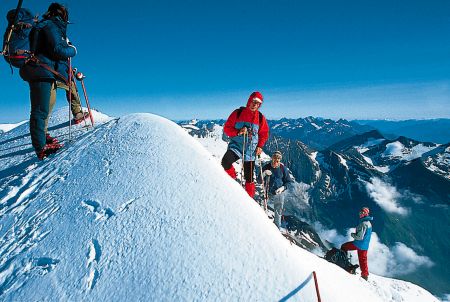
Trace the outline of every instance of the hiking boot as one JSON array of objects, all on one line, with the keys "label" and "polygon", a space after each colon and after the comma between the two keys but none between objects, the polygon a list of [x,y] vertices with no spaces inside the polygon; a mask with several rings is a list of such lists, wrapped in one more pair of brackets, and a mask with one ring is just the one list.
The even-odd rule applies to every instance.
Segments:
[{"label": "hiking boot", "polygon": [[351,274],[356,274],[356,269],[360,266],[358,265],[350,265],[346,270]]},{"label": "hiking boot", "polygon": [[81,112],[77,113],[74,117],[74,124],[78,124],[82,122],[88,118],[89,118],[89,113],[87,112]]},{"label": "hiking boot", "polygon": [[246,181],[245,185],[245,189],[248,194],[251,198],[254,198],[255,192],[255,183],[251,182],[252,183],[247,183]]},{"label": "hiking boot", "polygon": [[36,154],[39,160],[42,160],[47,157],[51,154],[56,153],[62,146],[61,144],[57,143],[53,144],[46,144],[42,150],[38,151],[36,151]]},{"label": "hiking boot", "polygon": [[51,136],[47,133],[46,136],[46,144],[59,144],[59,140],[58,139]]},{"label": "hiking boot", "polygon": [[233,165],[232,167],[231,165],[231,168],[227,170],[224,171],[233,179],[234,179],[238,178],[236,176],[236,172]]},{"label": "hiking boot", "polygon": [[368,276],[361,276],[364,280],[368,281]]}]

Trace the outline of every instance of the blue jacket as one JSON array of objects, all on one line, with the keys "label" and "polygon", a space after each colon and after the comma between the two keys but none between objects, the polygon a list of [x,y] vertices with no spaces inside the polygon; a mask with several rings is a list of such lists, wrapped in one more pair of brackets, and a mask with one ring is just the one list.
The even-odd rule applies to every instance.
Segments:
[{"label": "blue jacket", "polygon": [[[278,168],[273,168],[270,162],[263,167],[263,172],[269,169],[272,173],[272,175],[266,177],[265,180],[269,182],[268,185],[268,193],[274,195],[276,190],[283,186],[285,186],[285,187],[290,183],[292,183],[292,180],[289,174],[289,171],[287,167],[280,163],[280,164]],[[258,182],[261,182],[261,177],[258,177]]]},{"label": "blue jacket", "polygon": [[[67,23],[58,16],[47,19],[45,19],[37,24],[30,33],[30,49],[39,61],[54,70],[58,72],[67,79],[68,76],[67,59],[76,55],[76,51],[74,47],[68,45],[66,38]],[[32,61],[30,61],[20,69],[20,74],[23,79],[30,82],[37,81],[52,81],[56,80],[61,81],[56,75],[42,66]]]},{"label": "blue jacket", "polygon": [[372,232],[372,226],[370,221],[372,221],[373,217],[368,216],[361,218],[357,227],[356,228],[356,233],[352,234],[352,236],[355,240],[353,242],[356,247],[361,250],[368,250]]}]

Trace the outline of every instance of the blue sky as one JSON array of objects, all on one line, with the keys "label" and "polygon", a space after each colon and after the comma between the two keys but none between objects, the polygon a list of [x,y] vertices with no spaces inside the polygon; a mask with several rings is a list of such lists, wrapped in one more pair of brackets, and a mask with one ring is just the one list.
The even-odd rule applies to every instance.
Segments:
[{"label": "blue sky", "polygon": [[[131,1],[126,4],[108,1],[63,1],[69,7],[72,23],[67,32],[79,51],[73,64],[86,74],[86,85],[92,106],[108,114],[117,116],[133,112],[151,112],[173,119],[202,118],[226,118],[233,109],[244,104],[251,91],[258,90],[264,94],[265,102],[261,110],[268,118],[318,116],[330,118],[369,119],[389,118],[394,119],[450,117],[450,0],[416,1],[244,1]],[[4,61],[0,66],[0,109],[2,113],[0,123],[16,122],[28,118],[30,108],[27,84],[20,79],[17,70],[12,77],[8,66]],[[35,12],[44,13],[50,2],[24,0],[24,6]],[[0,15],[5,16],[8,9],[16,6],[17,1],[2,1]],[[57,107],[65,105],[64,96],[59,94]],[[6,28],[6,17],[1,17],[0,28]]]}]

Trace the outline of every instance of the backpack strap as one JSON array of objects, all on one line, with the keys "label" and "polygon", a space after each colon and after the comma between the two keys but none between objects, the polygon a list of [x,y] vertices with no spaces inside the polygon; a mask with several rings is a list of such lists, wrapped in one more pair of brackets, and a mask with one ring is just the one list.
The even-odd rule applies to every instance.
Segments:
[{"label": "backpack strap", "polygon": [[282,171],[283,175],[284,178],[286,176],[286,172],[285,167],[282,163],[280,163],[280,167]]},{"label": "backpack strap", "polygon": [[31,61],[38,65],[42,67],[53,74],[60,80],[61,80],[66,84],[68,85],[68,79],[66,78],[61,74],[46,64],[41,62],[32,52],[29,58],[26,62],[25,64],[26,64]]},{"label": "backpack strap", "polygon": [[243,110],[244,108],[245,110],[245,107],[241,107],[237,109],[237,114],[236,118],[240,118],[239,117],[241,114]]},{"label": "backpack strap", "polygon": [[[259,128],[261,128],[262,127],[263,115],[262,113],[258,111],[259,115]],[[241,107],[237,109],[237,114],[236,118],[240,118],[238,117],[240,116],[242,112],[246,107],[242,107],[244,106]]]}]

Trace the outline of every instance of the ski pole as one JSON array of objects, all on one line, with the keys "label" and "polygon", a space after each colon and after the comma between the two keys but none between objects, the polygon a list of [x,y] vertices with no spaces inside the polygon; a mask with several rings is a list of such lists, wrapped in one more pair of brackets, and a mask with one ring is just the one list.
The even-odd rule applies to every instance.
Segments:
[{"label": "ski pole", "polygon": [[243,179],[244,175],[244,163],[245,153],[246,143],[246,139],[247,133],[244,133],[243,136],[243,146],[242,155],[241,172],[241,184],[244,188],[244,183]]},{"label": "ski pole", "polygon": [[81,82],[82,87],[86,103],[88,110],[89,115],[92,127],[94,127],[94,121],[93,116],[91,111],[89,102],[88,97],[85,86],[84,82],[84,78],[85,78],[84,74],[80,72],[77,72],[76,75],[76,79]]},{"label": "ski pole", "polygon": [[[83,110],[81,98],[77,88],[76,85],[74,85],[76,92],[78,96],[79,102],[79,104],[81,108],[81,113],[83,114],[83,118],[84,128],[88,129],[89,125],[88,125],[86,120],[84,116],[84,112],[85,113]],[[73,76],[78,80],[77,76],[78,72],[77,68],[75,66],[72,70],[72,76]]]},{"label": "ski pole", "polygon": [[69,93],[69,133],[69,138],[68,140],[70,143],[71,139],[71,130],[72,122],[71,113],[72,95],[72,65],[71,58],[68,59],[69,69],[68,77]]},{"label": "ski pole", "polygon": [[312,272],[314,278],[316,293],[317,297],[317,301],[320,302],[321,302],[320,291],[319,292],[318,280],[316,274],[316,273],[314,270],[313,273]]},{"label": "ski pole", "polygon": [[260,167],[261,181],[262,179],[263,194],[264,208],[265,212],[267,212],[267,208],[266,191],[264,181],[262,165],[262,160],[260,155],[258,155]]},{"label": "ski pole", "polygon": [[269,207],[267,205],[268,201],[268,193],[270,182],[270,174],[267,178],[265,189],[265,192],[264,201],[266,209]]},{"label": "ski pole", "polygon": [[[284,207],[284,199],[283,201],[283,205],[281,211],[281,221],[282,221],[281,225],[283,225],[283,221],[285,226],[286,226],[286,223],[284,215],[285,208]],[[285,232],[288,233],[288,229],[286,228],[285,227]]]}]

